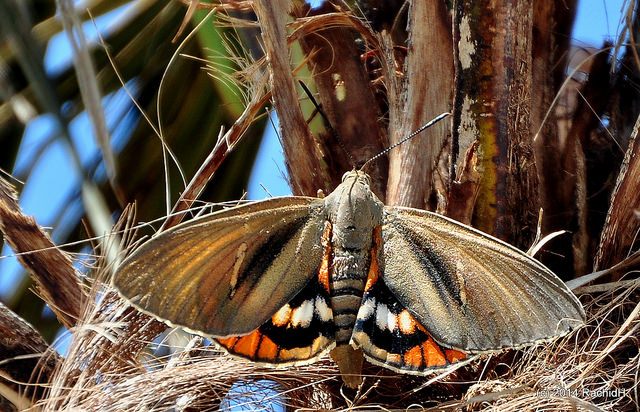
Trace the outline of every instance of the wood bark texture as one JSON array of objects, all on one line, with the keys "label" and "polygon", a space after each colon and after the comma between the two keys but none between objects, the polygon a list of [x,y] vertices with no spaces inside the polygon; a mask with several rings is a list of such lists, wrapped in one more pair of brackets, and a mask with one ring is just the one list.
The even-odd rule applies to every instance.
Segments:
[{"label": "wood bark texture", "polygon": [[[413,1],[410,6],[408,27],[409,35],[404,73],[401,83],[399,107],[389,109],[398,113],[392,118],[397,121],[389,124],[389,136],[391,145],[402,139],[440,113],[451,111],[453,83],[453,69],[451,19],[445,3],[438,1]],[[449,136],[450,121],[444,120],[393,150],[389,154],[389,174],[386,204],[425,208],[435,186],[433,175]],[[389,70],[389,75],[395,75],[395,71]]]},{"label": "wood bark texture", "polygon": [[531,111],[531,68],[532,4],[528,2],[487,0],[483,1],[461,1],[456,3],[455,16],[456,40],[456,93],[454,106],[453,157],[457,167],[461,167],[462,154],[478,141],[478,169],[482,176],[479,185],[472,222],[478,228],[520,247],[528,248],[535,232],[539,204],[537,200],[538,182],[533,154],[530,117]]}]

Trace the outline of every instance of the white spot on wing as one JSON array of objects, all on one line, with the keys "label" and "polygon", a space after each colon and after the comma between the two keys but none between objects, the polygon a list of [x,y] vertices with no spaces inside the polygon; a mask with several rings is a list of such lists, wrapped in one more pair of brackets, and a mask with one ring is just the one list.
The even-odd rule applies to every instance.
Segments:
[{"label": "white spot on wing", "polygon": [[399,324],[400,330],[404,333],[413,333],[415,329],[415,325],[413,321],[412,317],[409,312],[405,309],[400,313],[399,318]]},{"label": "white spot on wing", "polygon": [[382,304],[378,304],[376,308],[376,324],[381,330],[385,330],[386,329],[388,324],[387,325],[388,318],[390,314],[388,309],[386,305]]},{"label": "white spot on wing", "polygon": [[291,314],[291,309],[289,305],[290,304],[285,304],[282,308],[277,311],[272,317],[272,322],[277,326],[281,326],[286,325],[289,321]]},{"label": "white spot on wing", "polygon": [[389,311],[388,310],[387,323],[389,331],[393,332],[396,329],[397,325],[397,320],[396,316],[393,312]]},{"label": "white spot on wing", "polygon": [[360,320],[365,320],[371,317],[373,314],[375,310],[376,303],[374,298],[369,298],[365,300],[364,300],[358,312],[357,318]]},{"label": "white spot on wing", "polygon": [[312,320],[313,315],[314,307],[313,301],[306,300],[297,308],[293,311],[291,319],[291,323],[292,327],[302,327],[304,328],[309,326]]},{"label": "white spot on wing", "polygon": [[316,314],[321,320],[326,322],[331,320],[333,316],[331,307],[329,308],[324,298],[318,295],[315,300],[315,308],[314,310]]}]

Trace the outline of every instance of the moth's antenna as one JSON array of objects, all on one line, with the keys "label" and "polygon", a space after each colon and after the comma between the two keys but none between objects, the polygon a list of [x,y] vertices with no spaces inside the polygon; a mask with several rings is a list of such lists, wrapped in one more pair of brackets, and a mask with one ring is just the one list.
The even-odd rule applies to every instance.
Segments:
[{"label": "moth's antenna", "polygon": [[315,99],[313,95],[309,89],[303,81],[299,80],[299,83],[310,100],[315,107],[317,111],[323,119],[325,124],[327,128],[332,134],[335,138],[339,146],[344,152],[347,156],[352,166],[355,166],[355,161],[350,153],[346,149],[343,143],[338,134],[332,126],[330,122],[323,109]]},{"label": "moth's antenna", "polygon": [[404,143],[417,135],[426,129],[432,126],[441,120],[445,118],[451,114],[450,112],[444,112],[420,127],[415,131],[410,134],[398,142],[385,149],[368,160],[360,167],[360,170],[363,170],[367,164],[373,161],[386,154],[396,147]]}]

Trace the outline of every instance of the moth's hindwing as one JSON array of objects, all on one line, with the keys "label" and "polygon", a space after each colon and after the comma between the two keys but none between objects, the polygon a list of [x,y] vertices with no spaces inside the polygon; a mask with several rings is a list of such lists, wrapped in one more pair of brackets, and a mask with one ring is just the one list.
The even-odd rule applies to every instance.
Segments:
[{"label": "moth's hindwing", "polygon": [[323,256],[321,241],[324,224],[323,204],[312,198],[289,197],[277,198],[229,209],[181,224],[156,236],[136,250],[122,263],[114,277],[114,284],[123,296],[138,308],[171,324],[205,336],[224,337],[246,334],[258,328],[302,290],[317,273]]},{"label": "moth's hindwing", "polygon": [[518,347],[563,335],[583,322],[585,315],[581,304],[563,282],[539,262],[506,243],[439,215],[414,209],[386,207],[383,221],[383,232],[384,249],[380,263],[382,273],[381,277],[391,293],[429,333],[439,345],[471,353],[476,353]]},{"label": "moth's hindwing", "polygon": [[389,290],[382,279],[370,276],[358,315],[352,338],[353,342],[362,349],[367,359],[373,363],[401,372],[408,373],[422,374],[445,368],[467,358],[467,354],[457,350],[443,347],[434,341],[429,333],[415,318],[408,309],[401,304]]},{"label": "moth's hindwing", "polygon": [[332,312],[327,291],[314,279],[297,295],[280,309],[265,323],[253,332],[247,335],[220,339],[216,339],[217,343],[230,353],[257,362],[271,364],[299,364],[311,362],[332,348],[334,343],[335,329]]}]

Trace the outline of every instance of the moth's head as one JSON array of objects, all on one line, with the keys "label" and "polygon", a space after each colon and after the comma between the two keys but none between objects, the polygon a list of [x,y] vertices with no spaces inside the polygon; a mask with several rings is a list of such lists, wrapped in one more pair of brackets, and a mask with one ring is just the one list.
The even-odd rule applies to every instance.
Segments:
[{"label": "moth's head", "polygon": [[342,185],[349,184],[361,185],[364,186],[364,189],[369,190],[371,185],[371,179],[368,174],[360,170],[353,170],[343,174],[342,179]]},{"label": "moth's head", "polygon": [[334,241],[338,242],[343,247],[361,249],[371,244],[371,239],[373,228],[381,224],[383,204],[370,189],[370,178],[365,172],[354,170],[343,175],[342,183],[328,196],[324,199],[328,219],[333,225],[333,231]]}]

